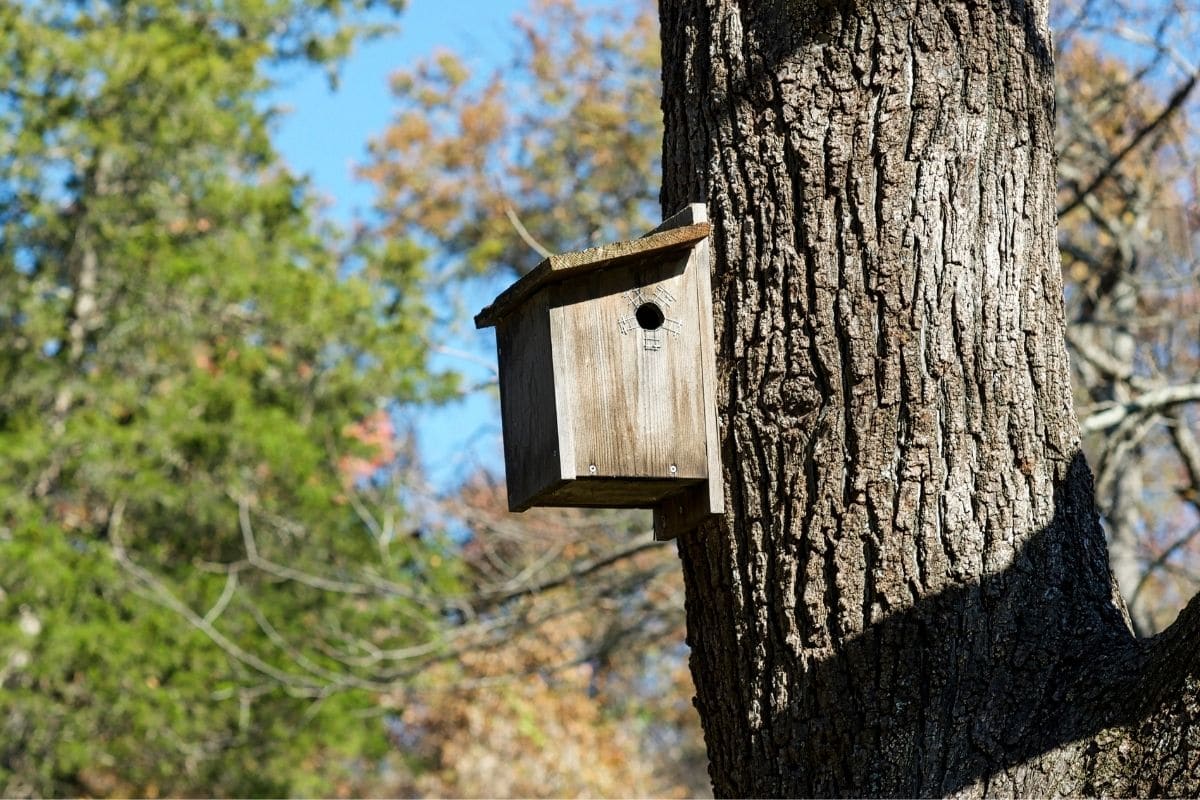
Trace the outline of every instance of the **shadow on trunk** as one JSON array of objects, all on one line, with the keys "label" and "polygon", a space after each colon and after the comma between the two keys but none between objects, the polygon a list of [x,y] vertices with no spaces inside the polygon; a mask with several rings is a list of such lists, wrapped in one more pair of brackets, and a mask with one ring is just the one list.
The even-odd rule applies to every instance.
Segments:
[{"label": "shadow on trunk", "polygon": [[[985,793],[1010,793],[989,782],[1021,765],[1044,771],[1060,771],[1071,795],[1109,793],[1115,786],[1107,781],[1112,755],[1125,762],[1137,757],[1144,745],[1126,737],[1149,721],[1176,731],[1176,740],[1195,730],[1196,709],[1190,705],[1196,664],[1195,627],[1182,618],[1200,616],[1200,603],[1193,601],[1177,625],[1155,639],[1135,640],[1113,598],[1103,538],[1090,503],[1091,476],[1082,455],[1076,455],[1058,492],[1054,520],[1018,552],[1009,566],[980,583],[951,588],[920,601],[915,607],[888,614],[823,658],[811,651],[801,656],[786,686],[742,687],[747,697],[793,697],[775,710],[763,709],[762,725],[742,753],[712,754],[715,762],[726,755],[754,768],[751,785],[717,786],[717,794],[808,795],[946,795],[982,785]],[[763,774],[762,764],[817,765],[808,776]],[[1180,770],[1188,771],[1188,743],[1179,741]],[[794,756],[783,760],[761,758],[764,747]],[[1041,756],[1057,753],[1051,764],[1038,762]],[[1133,793],[1156,793],[1151,785]]]}]

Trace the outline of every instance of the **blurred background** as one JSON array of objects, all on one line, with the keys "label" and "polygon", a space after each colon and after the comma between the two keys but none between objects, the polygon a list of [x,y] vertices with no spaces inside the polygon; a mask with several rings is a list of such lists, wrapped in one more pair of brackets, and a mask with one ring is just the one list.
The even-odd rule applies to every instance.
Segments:
[{"label": "blurred background", "polygon": [[[492,332],[474,332],[470,316],[545,254],[638,235],[658,222],[660,119],[656,9],[648,2],[549,0],[0,0],[0,761],[0,796],[703,796],[709,792],[702,738],[692,704],[675,547],[652,542],[648,512],[505,511]],[[1058,79],[1060,240],[1076,398],[1117,576],[1138,634],[1160,631],[1200,585],[1200,171],[1196,121],[1200,10],[1170,0],[1060,0],[1053,4]]]}]

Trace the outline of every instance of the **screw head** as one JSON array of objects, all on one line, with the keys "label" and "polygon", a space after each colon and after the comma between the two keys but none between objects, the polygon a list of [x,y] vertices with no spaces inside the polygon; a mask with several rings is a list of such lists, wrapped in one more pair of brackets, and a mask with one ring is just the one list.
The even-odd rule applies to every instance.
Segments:
[{"label": "screw head", "polygon": [[596,474],[597,472],[597,468],[595,464],[590,464],[589,469],[590,474]]},{"label": "screw head", "polygon": [[669,468],[669,470],[671,475],[675,475],[677,472],[677,467],[675,464],[671,464]]}]

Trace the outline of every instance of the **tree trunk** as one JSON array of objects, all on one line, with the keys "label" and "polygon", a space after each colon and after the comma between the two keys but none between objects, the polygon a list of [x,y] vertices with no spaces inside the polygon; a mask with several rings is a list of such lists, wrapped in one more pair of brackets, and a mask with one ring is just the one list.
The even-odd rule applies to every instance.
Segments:
[{"label": "tree trunk", "polygon": [[1112,579],[1071,401],[1055,231],[1052,68],[1044,0],[753,0],[661,0],[665,126],[663,209],[668,213],[691,201],[707,201],[714,224],[714,284],[728,514],[681,541],[693,672],[716,793],[726,796],[1200,794],[1200,606],[1194,601],[1171,630],[1151,641],[1134,639]]}]

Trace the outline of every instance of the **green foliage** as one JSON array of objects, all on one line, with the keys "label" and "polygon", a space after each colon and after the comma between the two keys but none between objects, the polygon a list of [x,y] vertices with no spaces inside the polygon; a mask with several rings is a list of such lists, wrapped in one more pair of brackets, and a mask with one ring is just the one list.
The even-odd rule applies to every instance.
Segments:
[{"label": "green foliage", "polygon": [[437,616],[409,587],[431,577],[447,592],[456,585],[454,561],[420,539],[397,545],[371,537],[355,505],[356,486],[401,467],[386,409],[396,402],[438,398],[451,384],[424,367],[421,251],[413,246],[351,247],[317,222],[309,188],[283,168],[268,142],[271,113],[261,110],[268,72],[291,60],[333,67],[356,38],[369,33],[370,6],[399,6],[362,0],[209,0],[75,3],[66,1],[0,4],[0,132],[0,520],[0,792],[6,796],[80,794],[271,795],[343,791],[387,742],[378,716],[362,721],[393,677],[363,654],[428,638]]}]

